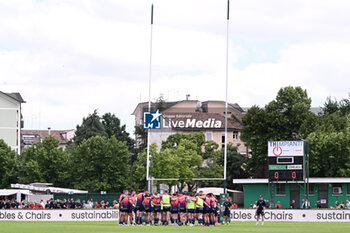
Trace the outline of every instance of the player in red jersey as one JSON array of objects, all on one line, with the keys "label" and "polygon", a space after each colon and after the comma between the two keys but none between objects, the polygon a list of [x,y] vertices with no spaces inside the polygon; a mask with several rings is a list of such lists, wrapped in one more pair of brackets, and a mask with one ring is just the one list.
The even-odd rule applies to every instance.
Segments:
[{"label": "player in red jersey", "polygon": [[186,195],[178,194],[179,206],[179,225],[183,225],[185,216],[186,214],[187,201],[187,197]]},{"label": "player in red jersey", "polygon": [[175,193],[170,197],[171,211],[171,224],[174,225],[174,222],[176,226],[178,222],[178,219],[179,203],[177,195]]},{"label": "player in red jersey", "polygon": [[141,225],[142,225],[142,218],[144,210],[143,202],[145,194],[146,194],[146,191],[144,191],[137,194],[136,200],[136,204],[135,208],[136,212],[136,224]]},{"label": "player in red jersey", "polygon": [[204,199],[204,206],[203,210],[204,220],[204,224],[205,226],[209,226],[210,218],[210,212],[211,208],[210,204],[211,200],[211,195],[209,194],[207,194]]},{"label": "player in red jersey", "polygon": [[161,210],[161,196],[157,193],[155,193],[152,198],[152,202],[154,213],[154,225],[157,226],[158,226],[159,219]]},{"label": "player in red jersey", "polygon": [[129,220],[131,226],[132,224],[133,226],[132,213],[132,208],[133,204],[131,198],[131,197],[128,193],[128,191],[126,191],[124,196],[121,199],[121,203],[120,201],[121,207],[121,211],[123,214],[122,224],[127,225]]},{"label": "player in red jersey", "polygon": [[216,224],[216,204],[218,201],[213,193],[211,193],[210,202],[211,209],[210,214],[210,225],[215,226]]},{"label": "player in red jersey", "polygon": [[122,202],[124,198],[126,198],[128,195],[128,191],[124,191],[119,198],[119,208],[120,214],[119,221],[119,225],[123,225],[124,223],[125,217],[125,213]]},{"label": "player in red jersey", "polygon": [[143,206],[145,211],[145,221],[146,225],[148,225],[149,226],[152,220],[151,219],[151,211],[152,213],[151,204],[151,200],[152,202],[150,194],[146,193],[148,194],[145,194],[143,202]]}]

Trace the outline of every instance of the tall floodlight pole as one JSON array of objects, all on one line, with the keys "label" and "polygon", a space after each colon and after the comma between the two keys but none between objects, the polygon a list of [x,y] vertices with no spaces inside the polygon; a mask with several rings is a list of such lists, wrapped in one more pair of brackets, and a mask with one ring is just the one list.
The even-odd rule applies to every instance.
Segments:
[{"label": "tall floodlight pole", "polygon": [[229,55],[229,12],[230,4],[229,0],[227,2],[227,27],[226,34],[227,32],[226,39],[226,71],[225,96],[225,134],[224,161],[224,191],[225,195],[227,192],[226,188],[227,178],[227,149],[228,135],[227,131],[228,125],[228,81],[228,75],[229,61],[228,63]]},{"label": "tall floodlight pole", "polygon": [[[149,82],[148,84],[149,88],[148,92],[149,96],[148,103],[148,110],[150,113],[151,109],[151,88],[152,70],[152,43],[153,25],[153,5],[152,3],[151,10],[151,16],[150,35],[150,51],[149,70]],[[150,129],[147,129],[147,160],[146,177],[148,190],[151,191],[151,187],[149,175],[149,171],[150,155]]]}]

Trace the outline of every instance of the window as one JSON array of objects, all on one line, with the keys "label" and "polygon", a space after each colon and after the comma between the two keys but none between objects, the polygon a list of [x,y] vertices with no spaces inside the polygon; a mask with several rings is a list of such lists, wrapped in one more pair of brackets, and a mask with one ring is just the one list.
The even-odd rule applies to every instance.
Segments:
[{"label": "window", "polygon": [[225,132],[222,132],[222,141],[221,139],[222,143],[222,148],[226,147],[225,146]]},{"label": "window", "polygon": [[238,140],[238,131],[233,131],[233,140]]},{"label": "window", "polygon": [[337,195],[342,195],[342,185],[340,184],[333,184],[332,189],[333,187],[332,192],[333,190],[332,194],[336,196]]},{"label": "window", "polygon": [[285,196],[286,194],[286,184],[282,183],[278,183],[277,185],[276,183],[276,195]]},{"label": "window", "polygon": [[211,131],[206,131],[206,141],[214,140],[213,139],[213,132]]},{"label": "window", "polygon": [[224,117],[227,116],[227,117],[227,118],[231,118],[232,113],[228,111],[227,114],[226,116],[226,114],[226,112],[223,112],[224,116]]},{"label": "window", "polygon": [[350,195],[350,184],[347,184],[347,195]]}]

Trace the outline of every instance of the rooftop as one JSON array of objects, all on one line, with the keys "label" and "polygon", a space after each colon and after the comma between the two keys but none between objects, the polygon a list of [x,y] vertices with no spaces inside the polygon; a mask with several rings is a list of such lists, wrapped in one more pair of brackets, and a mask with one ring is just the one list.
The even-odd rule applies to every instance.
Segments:
[{"label": "rooftop", "polygon": [[[52,136],[56,138],[60,141],[60,144],[65,144],[69,141],[74,137],[74,129],[69,129],[67,130],[23,130],[21,131],[22,135],[22,138],[25,145],[30,145],[35,144],[49,136]],[[29,136],[33,136],[36,138],[29,138]],[[70,135],[67,134],[70,133]]]},{"label": "rooftop", "polygon": [[[195,102],[193,103],[201,102],[202,105],[205,105],[209,103],[225,103],[225,101],[215,100],[202,101],[196,100],[182,100],[178,101],[171,101],[167,102],[167,101],[160,103],[163,105],[161,106],[162,110],[160,111],[163,111],[172,107],[179,103],[186,102]],[[143,108],[143,111],[148,111],[148,102],[140,102],[136,107],[134,111],[133,111],[131,115],[135,115],[137,110],[139,107]],[[239,112],[243,113],[245,111],[236,103],[228,103],[228,107],[230,108],[230,107],[234,109]],[[158,104],[161,104],[157,102],[151,102],[151,110],[154,111],[155,111]]]},{"label": "rooftop", "polygon": [[39,183],[25,184],[21,184],[15,183],[17,184],[11,184],[11,188],[34,191],[39,192],[44,192],[46,193],[48,189],[51,193],[72,193],[77,194],[88,193],[88,191],[82,190],[73,189],[65,188],[53,187],[44,185],[48,183]]},{"label": "rooftop", "polygon": [[20,103],[25,103],[25,102],[20,94],[21,93],[16,92],[12,93],[8,93],[2,92],[0,90],[0,94],[1,93],[11,98],[12,99],[13,99]]}]

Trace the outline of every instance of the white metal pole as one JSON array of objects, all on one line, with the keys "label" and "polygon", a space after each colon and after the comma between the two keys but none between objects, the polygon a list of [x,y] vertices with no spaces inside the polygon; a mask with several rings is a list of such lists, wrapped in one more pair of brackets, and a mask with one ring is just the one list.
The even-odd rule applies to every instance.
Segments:
[{"label": "white metal pole", "polygon": [[[152,3],[151,10],[151,17],[150,36],[150,51],[149,70],[149,84],[148,82],[149,90],[148,109],[148,111],[151,111],[151,89],[152,71],[152,45],[153,27],[153,5]],[[148,188],[149,191],[151,187],[150,186],[149,171],[150,159],[150,129],[148,129],[147,132],[147,160],[146,177]]]},{"label": "white metal pole", "polygon": [[228,64],[229,56],[229,0],[228,0],[227,5],[227,27],[226,34],[227,32],[226,39],[226,74],[225,93],[225,138],[224,157],[224,193],[226,193],[226,189],[227,167],[227,151],[228,133],[227,134],[228,122],[228,97],[228,74],[229,62]]}]

